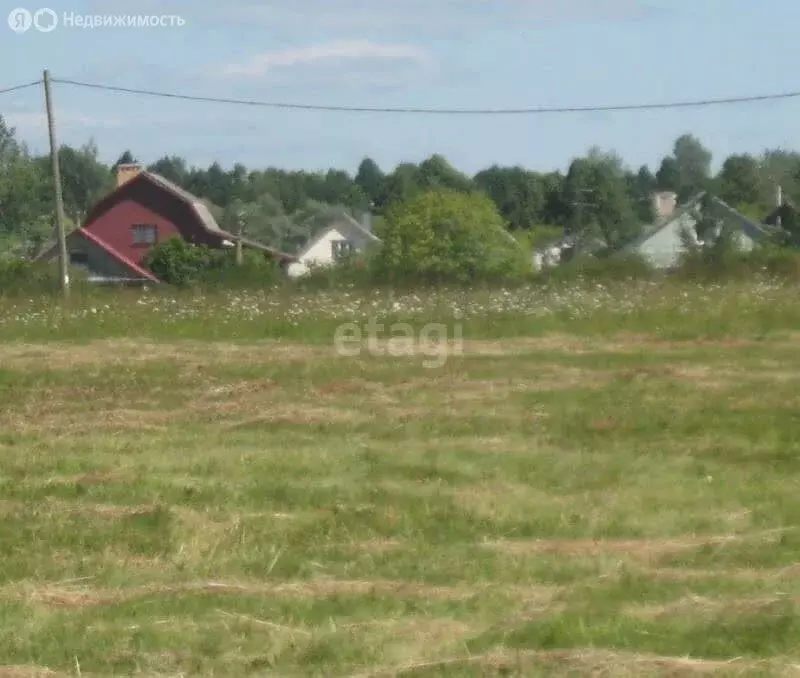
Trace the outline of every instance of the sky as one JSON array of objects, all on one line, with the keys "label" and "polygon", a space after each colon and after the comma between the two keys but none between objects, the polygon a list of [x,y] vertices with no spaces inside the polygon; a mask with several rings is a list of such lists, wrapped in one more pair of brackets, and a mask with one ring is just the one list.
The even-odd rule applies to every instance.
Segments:
[{"label": "sky", "polygon": [[[794,75],[800,54],[795,28],[800,22],[800,3],[793,0],[263,0],[48,0],[59,21],[51,31],[14,32],[5,20],[0,26],[0,89],[40,79],[47,68],[53,78],[206,97],[353,107],[486,108],[586,107],[760,95],[800,89]],[[94,139],[104,160],[111,163],[127,148],[145,164],[169,153],[184,156],[191,165],[242,163],[249,168],[344,169],[354,174],[361,159],[369,155],[387,172],[400,162],[418,162],[437,152],[470,175],[492,165],[520,165],[538,171],[566,170],[571,160],[594,146],[618,152],[628,165],[656,167],[680,134],[691,131],[713,152],[716,166],[729,154],[776,148],[800,149],[800,98],[697,109],[504,116],[455,116],[302,111],[187,101],[53,84],[58,142],[78,146]],[[35,153],[47,151],[47,130],[41,86],[0,95],[0,113]],[[182,22],[148,27],[113,25],[116,16],[179,16]],[[106,16],[110,24],[90,28],[68,24],[68,16]],[[34,12],[43,6],[3,2],[4,17],[21,8]]]}]

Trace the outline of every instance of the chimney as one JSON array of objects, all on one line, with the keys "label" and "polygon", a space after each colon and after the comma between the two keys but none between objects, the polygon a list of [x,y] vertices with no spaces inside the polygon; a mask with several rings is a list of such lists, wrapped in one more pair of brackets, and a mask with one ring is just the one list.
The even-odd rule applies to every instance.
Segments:
[{"label": "chimney", "polygon": [[669,191],[665,191],[663,192],[658,192],[653,194],[653,200],[654,210],[658,219],[664,219],[670,217],[677,210],[677,193]]},{"label": "chimney", "polygon": [[363,212],[361,223],[362,226],[367,232],[372,233],[372,216],[370,211]]},{"label": "chimney", "polygon": [[121,186],[135,177],[142,172],[142,167],[140,164],[132,163],[130,164],[121,164],[117,166],[116,174],[117,180],[117,187]]}]

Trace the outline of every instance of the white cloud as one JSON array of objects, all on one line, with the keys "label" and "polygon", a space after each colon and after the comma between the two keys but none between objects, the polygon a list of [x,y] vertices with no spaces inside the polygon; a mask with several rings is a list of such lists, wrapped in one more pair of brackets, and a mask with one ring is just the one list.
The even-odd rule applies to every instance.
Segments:
[{"label": "white cloud", "polygon": [[267,52],[257,55],[245,63],[228,65],[222,69],[224,75],[259,77],[277,69],[310,64],[350,61],[370,61],[420,63],[428,59],[425,51],[416,46],[404,44],[380,44],[364,40],[350,40],[277,51]]}]

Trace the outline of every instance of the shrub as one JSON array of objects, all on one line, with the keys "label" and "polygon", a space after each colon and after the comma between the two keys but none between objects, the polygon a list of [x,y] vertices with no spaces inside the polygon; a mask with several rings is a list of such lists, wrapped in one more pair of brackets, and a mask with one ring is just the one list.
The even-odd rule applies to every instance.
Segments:
[{"label": "shrub", "polygon": [[377,278],[375,271],[374,258],[367,255],[361,255],[327,266],[318,266],[310,265],[308,273],[296,279],[295,284],[299,289],[332,289],[344,287],[363,288],[371,287]]},{"label": "shrub", "polygon": [[242,265],[237,265],[235,249],[216,250],[203,246],[192,245],[180,238],[171,238],[155,246],[145,257],[144,264],[160,279],[166,283],[180,287],[195,286],[215,288],[219,287],[260,288],[274,285],[281,278],[278,265],[258,251],[244,249]]},{"label": "shrub", "polygon": [[771,277],[793,280],[800,280],[800,254],[795,250],[774,245],[758,246],[751,251],[704,249],[697,249],[685,253],[681,258],[679,266],[672,272],[672,276],[683,279],[710,281],[744,279],[766,274]]},{"label": "shrub", "polygon": [[[0,296],[10,296],[24,294],[54,293],[60,290],[58,262],[40,262],[18,259],[0,260]],[[82,287],[86,285],[84,272],[80,269],[74,268],[69,271],[71,287]]]},{"label": "shrub", "polygon": [[542,270],[535,275],[535,279],[547,282],[568,282],[576,280],[611,281],[647,280],[657,276],[657,272],[643,256],[637,253],[618,253],[605,257],[579,256],[566,263]]},{"label": "shrub", "polygon": [[235,250],[211,251],[206,267],[199,276],[199,284],[204,287],[214,288],[225,287],[223,288],[256,289],[274,286],[283,278],[278,264],[261,253],[253,250],[244,250],[241,265],[237,265]]},{"label": "shrub", "polygon": [[379,234],[383,242],[371,263],[377,281],[395,284],[470,283],[477,281],[500,281],[519,277],[530,271],[530,261],[525,249],[509,233],[505,223],[491,199],[482,194],[468,194],[447,190],[436,190],[423,193],[411,199],[394,205],[390,210],[384,227]]},{"label": "shrub", "polygon": [[174,237],[159,243],[148,252],[143,261],[144,265],[165,283],[181,287],[198,284],[201,280],[204,273],[210,266],[212,258],[212,253],[210,249],[204,246],[193,245],[178,237]]}]

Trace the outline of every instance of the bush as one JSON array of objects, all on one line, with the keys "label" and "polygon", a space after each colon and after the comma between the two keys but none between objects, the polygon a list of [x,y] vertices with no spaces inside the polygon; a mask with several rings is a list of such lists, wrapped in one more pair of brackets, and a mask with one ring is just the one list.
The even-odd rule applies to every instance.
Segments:
[{"label": "bush", "polygon": [[[0,296],[11,296],[23,294],[47,294],[59,291],[60,287],[58,262],[40,262],[18,259],[0,260]],[[71,287],[85,287],[85,276],[82,270],[72,268],[69,272]]]},{"label": "bush", "polygon": [[637,253],[618,253],[605,257],[580,256],[566,263],[551,268],[547,268],[535,274],[534,278],[546,282],[568,282],[576,280],[604,281],[615,282],[652,279],[657,276],[657,272],[645,258]]},{"label": "bush", "polygon": [[180,287],[196,286],[207,287],[243,287],[260,288],[274,285],[281,278],[277,264],[255,250],[244,250],[242,265],[237,265],[235,249],[214,250],[207,247],[189,244],[181,238],[169,238],[155,247],[145,256],[144,265],[165,283]]},{"label": "bush", "polygon": [[308,273],[296,279],[295,284],[299,289],[332,289],[344,287],[361,288],[371,288],[377,278],[374,259],[368,256],[358,256],[329,266],[318,266],[310,265]]},{"label": "bush", "polygon": [[712,249],[687,252],[681,258],[680,265],[671,273],[675,278],[708,281],[746,279],[758,274],[791,280],[800,280],[800,253],[794,250],[775,246],[762,246],[749,251],[716,251]]},{"label": "bush", "polygon": [[211,251],[206,269],[200,273],[199,284],[203,287],[216,288],[220,287],[246,289],[257,289],[274,286],[280,282],[283,276],[277,263],[258,251],[250,250],[244,250],[241,265],[237,265],[235,251],[231,250]]},{"label": "bush", "polygon": [[212,257],[210,249],[204,246],[196,246],[188,243],[181,238],[175,237],[159,243],[148,252],[143,261],[144,266],[154,273],[159,279],[168,284],[179,286],[189,286],[199,283],[204,272],[208,269]]},{"label": "bush", "polygon": [[500,282],[519,278],[530,271],[530,260],[525,248],[509,234],[506,224],[491,199],[481,193],[465,194],[449,190],[436,190],[423,193],[409,200],[393,205],[379,234],[383,242],[371,263],[376,282],[395,284],[470,284],[477,281]]}]

